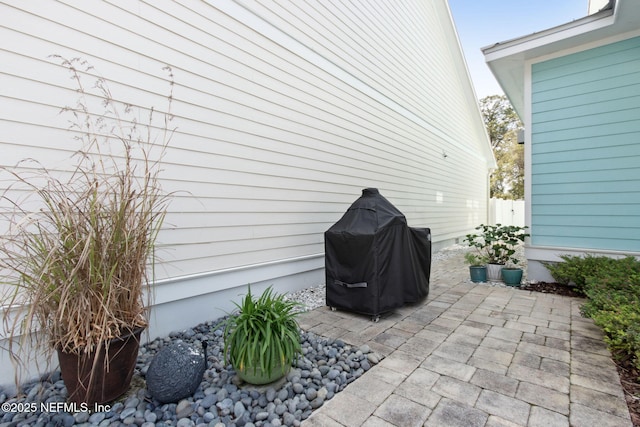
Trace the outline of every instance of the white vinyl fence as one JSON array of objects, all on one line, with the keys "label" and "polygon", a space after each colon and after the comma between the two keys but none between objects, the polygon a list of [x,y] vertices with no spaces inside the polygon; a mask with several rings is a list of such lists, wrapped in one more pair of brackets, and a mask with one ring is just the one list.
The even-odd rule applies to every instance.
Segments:
[{"label": "white vinyl fence", "polygon": [[520,226],[525,226],[525,204],[524,200],[508,200],[492,198],[489,204],[489,224],[496,224]]}]

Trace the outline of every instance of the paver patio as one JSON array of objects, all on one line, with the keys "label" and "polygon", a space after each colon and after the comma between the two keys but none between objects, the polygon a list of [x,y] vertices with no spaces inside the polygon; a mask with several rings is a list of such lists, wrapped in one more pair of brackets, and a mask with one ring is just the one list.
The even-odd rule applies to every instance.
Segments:
[{"label": "paver patio", "polygon": [[302,423],[304,427],[323,426],[372,427],[395,426],[450,426],[473,427],[521,426],[632,427],[616,368],[604,343],[601,330],[578,312],[582,299],[470,283],[462,252],[445,259],[433,260],[430,294],[422,303],[406,306],[382,317],[378,323],[371,322],[368,317],[323,307],[302,314],[299,319],[302,328],[326,337],[339,338],[352,345],[369,345],[371,349],[385,356],[383,360],[329,401]]}]

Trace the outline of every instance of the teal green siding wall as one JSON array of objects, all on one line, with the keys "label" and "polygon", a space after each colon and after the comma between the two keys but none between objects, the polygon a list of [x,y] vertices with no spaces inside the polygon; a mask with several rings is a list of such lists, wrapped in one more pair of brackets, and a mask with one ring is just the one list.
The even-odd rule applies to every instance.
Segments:
[{"label": "teal green siding wall", "polygon": [[531,245],[544,246],[625,251],[640,251],[640,36],[631,39],[535,64],[532,68],[531,215]]}]

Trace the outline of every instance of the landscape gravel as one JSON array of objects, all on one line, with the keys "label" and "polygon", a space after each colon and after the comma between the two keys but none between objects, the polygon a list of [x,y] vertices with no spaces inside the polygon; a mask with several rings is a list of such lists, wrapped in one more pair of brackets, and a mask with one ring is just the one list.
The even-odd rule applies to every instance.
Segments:
[{"label": "landscape gravel", "polygon": [[[298,426],[316,410],[381,360],[368,346],[354,347],[340,340],[330,340],[310,332],[301,331],[302,354],[285,379],[275,385],[252,387],[241,383],[232,368],[224,363],[222,331],[223,317],[183,331],[172,332],[168,337],[157,339],[141,346],[131,391],[103,411],[74,411],[64,405],[67,393],[59,371],[49,374],[40,381],[24,385],[18,397],[0,389],[0,427],[34,426],[39,427],[70,426],[123,426],[162,427],[166,426],[257,427]],[[154,355],[164,346],[170,343],[180,341],[199,347],[204,339],[208,343],[207,364],[202,383],[192,396],[175,403],[163,404],[151,398],[144,385],[144,376]],[[286,298],[299,302],[301,311],[311,310],[325,305],[326,286],[320,285],[288,294]],[[469,249],[464,245],[454,245],[433,253],[432,261],[445,260]],[[48,408],[56,408],[53,412],[42,411]],[[29,410],[15,411],[20,408]]]},{"label": "landscape gravel", "polygon": [[[166,426],[255,427],[299,426],[304,419],[378,362],[380,358],[367,346],[353,347],[339,340],[330,340],[309,332],[301,332],[302,354],[285,379],[276,385],[261,387],[253,387],[241,383],[232,368],[224,363],[221,318],[153,341],[141,346],[131,392],[102,411],[77,411],[64,405],[67,393],[59,371],[52,373],[40,381],[25,385],[20,396],[10,396],[0,388],[0,427],[36,426],[40,427],[59,426],[70,427],[74,425],[89,426]],[[182,341],[198,347],[204,340],[208,342],[207,365],[202,383],[192,396],[175,403],[162,404],[152,398],[144,386],[144,376],[154,355],[163,347],[173,342]],[[55,411],[42,411],[54,407]]]}]

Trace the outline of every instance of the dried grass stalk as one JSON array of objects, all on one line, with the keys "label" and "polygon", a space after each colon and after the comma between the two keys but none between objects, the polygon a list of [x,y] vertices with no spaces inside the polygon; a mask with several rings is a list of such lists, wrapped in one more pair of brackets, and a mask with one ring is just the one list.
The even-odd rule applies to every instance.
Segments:
[{"label": "dried grass stalk", "polygon": [[[104,80],[99,77],[91,90],[85,90],[81,79],[93,71],[84,61],[59,58],[77,84],[79,95],[77,107],[62,110],[73,115],[71,130],[81,142],[82,149],[73,155],[73,168],[66,172],[50,171],[34,160],[25,161],[13,168],[3,168],[13,181],[2,193],[2,218],[9,225],[0,242],[0,270],[2,281],[10,291],[2,295],[3,319],[10,334],[10,352],[16,360],[22,360],[19,351],[34,335],[36,348],[42,349],[45,340],[49,347],[79,354],[92,352],[107,340],[147,325],[146,309],[151,301],[145,301],[146,287],[150,281],[155,257],[154,244],[166,212],[169,196],[162,191],[159,181],[161,162],[172,132],[168,129],[172,96],[170,91],[163,124],[156,128],[153,123],[155,112],[151,109],[146,123],[140,125],[134,117],[138,110],[114,100]],[[104,113],[95,115],[88,106],[96,104],[96,99],[102,102]],[[168,68],[171,89],[173,76]]]}]

